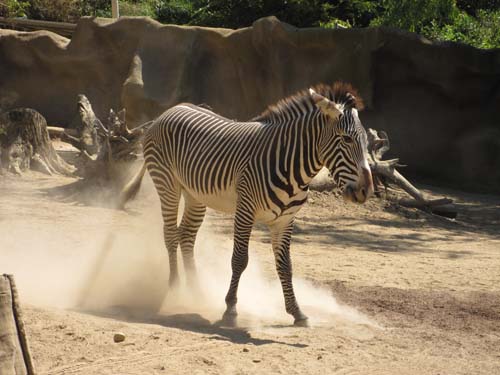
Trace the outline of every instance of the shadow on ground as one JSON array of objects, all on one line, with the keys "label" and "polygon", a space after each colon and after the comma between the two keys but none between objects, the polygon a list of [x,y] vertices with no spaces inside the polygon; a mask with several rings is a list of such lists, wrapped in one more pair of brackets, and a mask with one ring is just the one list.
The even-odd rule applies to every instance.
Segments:
[{"label": "shadow on ground", "polygon": [[153,324],[165,327],[174,328],[201,334],[210,335],[209,339],[223,341],[227,341],[237,344],[252,344],[257,346],[269,344],[277,344],[300,348],[305,348],[309,345],[297,343],[290,343],[269,339],[261,339],[252,337],[248,329],[243,327],[227,327],[221,326],[218,322],[212,323],[201,315],[197,313],[168,314],[155,313],[140,311],[123,306],[100,311],[90,310],[75,310],[78,312],[100,317],[109,318],[126,322],[131,323]]},{"label": "shadow on ground", "polygon": [[342,302],[356,307],[369,316],[375,316],[379,319],[388,327],[397,327],[404,328],[410,325],[430,325],[448,331],[462,331],[482,338],[486,335],[491,334],[500,335],[500,292],[479,292],[455,293],[443,290],[405,289],[375,286],[347,287],[344,283],[337,281],[332,281],[327,283],[336,297]]},{"label": "shadow on ground", "polygon": [[[468,241],[479,236],[486,236],[500,241],[500,198],[496,196],[472,194],[457,192],[447,195],[454,199],[458,217],[455,221],[414,209],[404,208],[393,202],[374,198],[365,205],[347,205],[332,194],[312,192],[311,197],[320,204],[310,204],[297,214],[291,243],[307,244],[312,242],[331,247],[333,252],[336,248],[350,248],[366,251],[389,253],[423,253],[434,251],[429,246],[429,242],[438,242]],[[229,236],[233,234],[233,222],[231,217],[215,214],[210,219],[216,223],[215,227],[217,232]],[[270,244],[270,235],[266,226],[256,225],[252,233],[261,241]],[[450,251],[446,255],[448,259],[458,259],[473,254],[469,251]]]}]

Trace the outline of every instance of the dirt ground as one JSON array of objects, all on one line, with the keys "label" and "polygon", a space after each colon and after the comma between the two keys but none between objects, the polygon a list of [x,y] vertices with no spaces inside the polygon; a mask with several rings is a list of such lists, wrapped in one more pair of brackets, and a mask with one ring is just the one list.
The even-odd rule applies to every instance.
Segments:
[{"label": "dirt ground", "polygon": [[[429,187],[425,192],[437,196],[447,196],[456,199],[459,215],[456,221],[433,217],[418,211],[399,208],[385,201],[373,199],[363,206],[345,203],[330,193],[312,193],[309,202],[298,215],[292,243],[292,254],[297,295],[305,313],[310,316],[311,328],[296,328],[285,312],[267,232],[262,226],[255,229],[250,246],[251,264],[243,276],[239,296],[240,328],[226,328],[215,324],[224,310],[223,300],[229,281],[232,222],[230,217],[210,212],[197,241],[198,265],[203,296],[197,296],[182,287],[173,291],[167,290],[168,262],[162,241],[162,228],[158,201],[149,179],[125,212],[109,209],[97,195],[94,205],[83,205],[56,192],[53,188],[72,182],[69,178],[45,176],[33,173],[20,178],[0,175],[0,272],[14,274],[22,297],[26,323],[36,366],[40,374],[500,374],[500,196],[476,195]],[[113,335],[119,331],[125,335],[125,342],[113,343]],[[162,303],[159,313],[152,311]]]}]

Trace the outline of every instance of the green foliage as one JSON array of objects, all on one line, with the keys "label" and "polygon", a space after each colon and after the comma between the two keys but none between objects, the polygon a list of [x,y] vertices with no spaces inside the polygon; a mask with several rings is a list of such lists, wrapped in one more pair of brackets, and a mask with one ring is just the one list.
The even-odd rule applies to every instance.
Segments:
[{"label": "green foliage", "polygon": [[77,0],[30,0],[27,11],[30,19],[31,18],[40,20],[53,21],[72,22],[80,16],[77,4]]},{"label": "green foliage", "polygon": [[448,24],[441,26],[434,24],[425,29],[423,33],[430,38],[443,41],[448,41],[459,42],[477,47],[485,49],[500,48],[500,10],[489,12],[485,10],[478,10],[476,18],[463,12],[458,15],[452,24]]},{"label": "green foliage", "polygon": [[149,1],[131,0],[123,0],[119,2],[119,12],[121,16],[148,16],[152,18],[156,18],[154,6],[154,1],[150,0]]},{"label": "green foliage", "polygon": [[378,1],[373,0],[193,0],[191,3],[194,10],[190,24],[233,28],[249,26],[259,18],[274,15],[282,21],[292,24],[298,27],[308,27],[333,24],[336,22],[356,26],[366,26],[374,16]]},{"label": "green foliage", "polygon": [[477,12],[480,10],[496,11],[500,10],[500,0],[457,0],[456,3],[458,8],[463,11],[470,15],[476,16]]},{"label": "green foliage", "polygon": [[339,24],[344,23],[343,25],[349,25],[353,27],[366,27],[377,14],[378,10],[380,7],[379,1],[361,0],[340,0],[338,1],[323,1],[322,8],[323,8],[323,12],[320,24],[326,25],[330,22],[336,22],[337,19]]},{"label": "green foliage", "polygon": [[27,14],[29,18],[43,20],[65,22],[75,22],[82,16],[111,17],[111,2],[108,0],[30,0],[27,9]]},{"label": "green foliage", "polygon": [[78,3],[78,9],[81,17],[82,16],[108,17],[111,17],[111,0],[79,0]]},{"label": "green foliage", "polygon": [[293,6],[296,1],[292,0],[288,3],[284,1],[276,0],[205,0],[193,0],[193,6],[196,10],[189,24],[217,27],[237,28],[250,26],[256,19],[273,14],[279,17],[283,10],[287,6]]},{"label": "green foliage", "polygon": [[14,18],[15,17],[26,17],[26,10],[29,5],[28,1],[14,0],[0,0],[0,17]]},{"label": "green foliage", "polygon": [[327,22],[320,22],[320,27],[325,28],[331,29],[342,28],[350,28],[351,26],[352,25],[348,21],[344,21],[336,18],[332,18]]},{"label": "green foliage", "polygon": [[[500,0],[300,0],[120,0],[120,14],[124,16],[149,16],[163,23],[235,28],[250,26],[254,21],[262,17],[274,15],[282,21],[300,27],[322,27],[326,28],[345,27],[388,26],[419,33],[431,39],[466,43],[481,48],[500,48]],[[111,0],[0,0],[0,16],[27,16],[27,18],[73,22],[83,15],[111,17]]]},{"label": "green foliage", "polygon": [[383,12],[371,22],[371,26],[387,26],[396,27],[401,29],[419,33],[427,26],[434,22],[438,27],[451,23],[458,16],[458,10],[454,0],[382,0]]},{"label": "green foliage", "polygon": [[[500,48],[500,12],[499,8],[500,0],[460,1],[460,9],[455,0],[382,0],[383,12],[371,22],[371,26],[389,26],[419,33],[431,39],[464,43],[480,48]],[[481,9],[475,8],[478,3],[487,8],[497,9],[495,10]]]},{"label": "green foliage", "polygon": [[194,11],[192,1],[182,0],[156,0],[153,5],[155,14],[155,18],[160,22],[170,24],[188,24],[193,17]]}]

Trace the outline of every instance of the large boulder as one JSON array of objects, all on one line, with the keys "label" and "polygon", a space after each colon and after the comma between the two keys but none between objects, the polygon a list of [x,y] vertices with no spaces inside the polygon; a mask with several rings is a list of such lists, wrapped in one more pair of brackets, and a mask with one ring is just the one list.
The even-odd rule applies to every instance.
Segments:
[{"label": "large boulder", "polygon": [[[183,101],[207,104],[217,112],[228,117],[245,120],[257,115],[268,105],[287,95],[318,82],[349,81],[359,90],[368,108],[361,116],[365,126],[387,131],[392,141],[391,151],[409,166],[408,173],[421,178],[428,178],[466,188],[494,191],[500,188],[500,168],[491,171],[491,164],[479,161],[498,160],[500,149],[483,153],[484,132],[495,135],[500,126],[500,50],[486,51],[451,43],[433,43],[416,35],[383,28],[332,30],[315,28],[299,29],[271,17],[256,21],[252,27],[235,30],[163,25],[147,18],[121,18],[117,21],[89,18],[81,19],[71,41],[49,32],[26,33],[0,30],[0,108],[31,107],[42,113],[50,123],[69,125],[78,93],[84,93],[89,99],[98,117],[105,118],[110,108],[127,108],[127,123],[132,127],[153,118],[169,107]],[[472,160],[466,157],[471,149],[476,155]]]}]

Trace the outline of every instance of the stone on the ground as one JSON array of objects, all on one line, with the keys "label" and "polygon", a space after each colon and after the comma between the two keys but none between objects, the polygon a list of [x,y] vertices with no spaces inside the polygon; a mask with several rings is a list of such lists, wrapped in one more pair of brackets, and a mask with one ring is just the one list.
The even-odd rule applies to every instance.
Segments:
[{"label": "stone on the ground", "polygon": [[114,334],[113,339],[115,343],[119,343],[124,341],[126,337],[123,333],[122,333],[119,332]]}]

